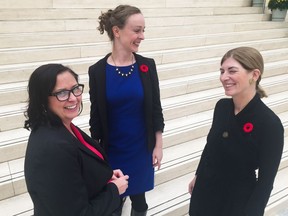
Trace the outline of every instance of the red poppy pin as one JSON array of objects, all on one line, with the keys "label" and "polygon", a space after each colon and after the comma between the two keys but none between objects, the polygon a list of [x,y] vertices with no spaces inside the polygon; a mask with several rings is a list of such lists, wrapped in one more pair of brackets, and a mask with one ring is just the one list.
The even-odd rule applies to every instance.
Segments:
[{"label": "red poppy pin", "polygon": [[244,132],[246,133],[250,133],[253,129],[253,127],[254,127],[252,123],[248,122],[249,123],[245,123],[243,127]]},{"label": "red poppy pin", "polygon": [[143,64],[140,66],[140,70],[145,73],[148,72],[148,68],[149,69],[147,65]]}]

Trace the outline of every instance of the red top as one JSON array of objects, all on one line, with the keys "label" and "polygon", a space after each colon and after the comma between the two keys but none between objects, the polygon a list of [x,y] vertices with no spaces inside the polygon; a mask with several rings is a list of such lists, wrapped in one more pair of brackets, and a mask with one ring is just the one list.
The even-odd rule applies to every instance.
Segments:
[{"label": "red top", "polygon": [[83,144],[94,153],[102,159],[104,160],[104,158],[102,154],[96,149],[84,140],[83,136],[82,135],[78,129],[77,129],[75,125],[71,123],[71,128],[74,133],[80,142]]}]

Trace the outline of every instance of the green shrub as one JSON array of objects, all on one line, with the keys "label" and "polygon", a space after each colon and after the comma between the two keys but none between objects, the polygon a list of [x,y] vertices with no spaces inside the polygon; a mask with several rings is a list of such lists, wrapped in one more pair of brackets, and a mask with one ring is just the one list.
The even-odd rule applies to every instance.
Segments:
[{"label": "green shrub", "polygon": [[288,0],[270,0],[268,3],[268,8],[272,10],[275,9],[283,10],[288,9]]}]

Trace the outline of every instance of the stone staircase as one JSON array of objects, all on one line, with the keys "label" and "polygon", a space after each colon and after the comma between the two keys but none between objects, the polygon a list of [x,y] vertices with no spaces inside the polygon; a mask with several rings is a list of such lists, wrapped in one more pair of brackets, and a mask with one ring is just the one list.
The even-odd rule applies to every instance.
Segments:
[{"label": "stone staircase", "polygon": [[[288,22],[271,22],[269,11],[262,12],[262,8],[252,7],[251,0],[209,0],[205,1],[191,0],[170,0],[154,1],[150,0],[143,2],[137,2],[136,6],[140,7],[145,17],[146,24],[145,39],[141,45],[139,53],[155,59],[159,74],[162,102],[166,124],[164,136],[164,155],[162,167],[156,173],[154,190],[146,194],[149,207],[148,215],[182,216],[187,215],[189,202],[188,185],[193,176],[199,160],[212,119],[213,109],[216,101],[225,96],[219,80],[220,59],[227,50],[240,46],[252,46],[261,51],[265,61],[265,71],[261,84],[270,96],[263,101],[279,115],[285,128],[285,145],[281,163],[270,199],[264,216],[286,215],[288,200],[288,148],[287,144],[288,118]],[[81,115],[74,122],[88,133],[89,110],[90,106],[88,91],[88,67],[109,52],[111,45],[106,35],[100,35],[96,30],[98,17],[101,11],[117,6],[117,2],[81,0],[31,0],[19,1],[1,0],[0,5],[0,172],[0,216],[29,216],[33,214],[33,206],[26,189],[23,168],[24,158],[29,132],[23,129],[24,118],[23,113],[27,98],[27,81],[31,73],[36,67],[49,62],[58,62],[69,66],[80,75],[80,82],[86,85],[83,97],[84,109]],[[129,199],[124,206],[123,215],[129,215],[130,206]],[[131,0],[124,3],[135,5]]]}]

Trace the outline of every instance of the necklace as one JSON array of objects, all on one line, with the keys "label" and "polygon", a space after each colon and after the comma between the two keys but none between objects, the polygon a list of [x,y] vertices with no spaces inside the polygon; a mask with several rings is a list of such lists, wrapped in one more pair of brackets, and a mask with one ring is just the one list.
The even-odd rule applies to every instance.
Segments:
[{"label": "necklace", "polygon": [[127,73],[122,73],[115,63],[115,62],[112,55],[111,54],[111,58],[116,68],[115,71],[116,69],[117,74],[118,74],[123,77],[127,77],[131,75],[134,69],[133,60],[134,55],[132,55],[131,62],[132,60],[132,64],[129,72]]}]

